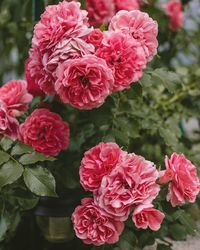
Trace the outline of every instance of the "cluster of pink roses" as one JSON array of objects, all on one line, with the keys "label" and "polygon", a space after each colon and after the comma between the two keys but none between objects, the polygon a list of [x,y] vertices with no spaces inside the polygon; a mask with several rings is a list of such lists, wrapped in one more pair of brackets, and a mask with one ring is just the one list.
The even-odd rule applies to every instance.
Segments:
[{"label": "cluster of pink roses", "polygon": [[183,26],[184,20],[184,16],[182,2],[181,4],[180,0],[171,0],[164,4],[163,5],[163,6],[165,10],[166,15],[169,17],[170,21],[170,22],[169,26],[172,31],[175,31]]},{"label": "cluster of pink roses", "polygon": [[9,136],[14,140],[18,139],[24,143],[29,145],[39,152],[43,153],[48,156],[53,156],[57,155],[60,151],[66,149],[68,145],[69,141],[69,127],[67,123],[62,121],[60,115],[51,112],[47,109],[40,108],[35,110],[31,115],[27,117],[24,123],[19,124],[17,117],[21,116],[28,109],[28,105],[32,100],[33,96],[27,92],[27,85],[26,81],[22,80],[12,80],[4,85],[0,89],[0,136]]},{"label": "cluster of pink roses", "polygon": [[75,231],[77,236],[87,244],[101,245],[106,243],[111,244],[117,242],[124,227],[123,221],[127,220],[132,211],[132,220],[137,228],[147,229],[148,227],[155,231],[159,229],[164,218],[164,214],[158,210],[154,208],[153,203],[154,199],[158,196],[160,189],[160,185],[169,182],[169,193],[167,198],[173,206],[182,204],[187,201],[194,202],[200,190],[200,183],[197,174],[196,168],[190,161],[186,159],[184,155],[173,154],[170,159],[166,158],[165,164],[167,169],[159,174],[155,166],[152,162],[146,160],[141,156],[130,154],[120,149],[118,145],[114,143],[100,143],[85,153],[80,166],[80,182],[85,190],[93,192],[94,198],[86,198],[82,200],[82,204],[76,208],[72,216]]},{"label": "cluster of pink roses", "polygon": [[30,93],[42,95],[43,92],[49,95],[57,95],[63,103],[67,103],[79,109],[89,109],[96,108],[103,104],[107,96],[114,92],[129,88],[131,83],[139,80],[148,62],[154,57],[157,52],[158,43],[157,39],[158,29],[157,23],[146,14],[139,10],[125,11],[119,11],[112,19],[109,26],[108,31],[102,32],[98,29],[94,29],[88,25],[87,11],[80,9],[80,3],[74,1],[70,2],[63,1],[56,5],[48,6],[42,15],[40,21],[36,24],[32,41],[32,45],[26,65],[26,76]]}]

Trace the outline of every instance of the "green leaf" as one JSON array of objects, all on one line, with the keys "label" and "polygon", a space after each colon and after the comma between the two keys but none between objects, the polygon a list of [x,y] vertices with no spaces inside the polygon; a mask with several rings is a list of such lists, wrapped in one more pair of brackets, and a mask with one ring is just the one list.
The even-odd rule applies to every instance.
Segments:
[{"label": "green leaf", "polygon": [[6,218],[2,215],[0,218],[0,241],[4,240],[6,233],[8,229],[8,222]]},{"label": "green leaf", "polygon": [[183,213],[185,214],[181,214],[183,215],[179,217],[179,219],[180,223],[184,226],[187,232],[188,233],[194,235],[196,234],[197,230],[196,222],[194,220],[191,216],[192,215],[190,215],[186,213]]},{"label": "green leaf", "polygon": [[38,166],[34,168],[26,168],[23,175],[26,186],[30,189],[30,191],[40,196],[50,196],[54,197],[58,195],[56,195],[55,187],[56,185],[55,180],[53,176],[50,171],[45,168],[43,168],[39,166]]},{"label": "green leaf", "polygon": [[10,155],[5,152],[1,151],[0,152],[0,165],[8,161],[10,157]]},{"label": "green leaf", "polygon": [[2,138],[2,140],[0,142],[0,146],[4,149],[2,150],[8,151],[11,147],[13,143],[13,142],[10,138],[6,137]]},{"label": "green leaf", "polygon": [[157,246],[157,250],[171,250],[173,249],[169,246],[164,244],[158,244]]},{"label": "green leaf", "polygon": [[22,166],[18,163],[12,160],[10,160],[1,167],[0,168],[0,188],[8,184],[11,184],[21,177],[21,174],[22,176],[24,170]]},{"label": "green leaf", "polygon": [[13,155],[21,155],[26,153],[30,153],[34,150],[29,146],[21,143],[18,143],[12,148],[11,155],[15,156]]},{"label": "green leaf", "polygon": [[135,248],[135,247],[137,240],[135,235],[132,231],[128,230],[126,230],[122,235],[120,238],[120,239],[117,245],[121,248],[119,249],[134,250]]},{"label": "green leaf", "polygon": [[177,241],[180,240],[184,240],[186,239],[186,235],[187,233],[184,227],[185,226],[183,226],[179,224],[173,224],[175,225],[170,225],[169,228],[169,233],[172,239],[177,240]]},{"label": "green leaf", "polygon": [[48,157],[42,154],[36,152],[32,152],[34,153],[24,154],[24,155],[20,157],[19,162],[24,165],[28,165],[37,163],[38,162],[51,161],[55,161],[56,159],[52,157]]}]

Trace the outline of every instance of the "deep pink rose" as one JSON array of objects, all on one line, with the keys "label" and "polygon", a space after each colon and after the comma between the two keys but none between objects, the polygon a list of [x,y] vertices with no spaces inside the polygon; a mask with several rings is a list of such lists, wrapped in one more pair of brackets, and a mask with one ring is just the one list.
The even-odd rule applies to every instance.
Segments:
[{"label": "deep pink rose", "polygon": [[87,11],[80,9],[80,3],[72,1],[72,2],[63,1],[55,5],[49,5],[41,16],[40,21],[35,25],[34,34],[32,41],[33,47],[38,47],[41,51],[49,49],[57,44],[62,38],[66,38],[79,37],[86,35],[88,31],[87,15]]},{"label": "deep pink rose", "polygon": [[138,10],[140,7],[138,0],[114,0],[115,2],[116,7],[116,11],[123,10],[127,10],[129,11],[134,10]]},{"label": "deep pink rose", "polygon": [[183,204],[188,201],[189,202],[195,202],[197,196],[200,190],[200,183],[199,179],[197,175],[197,170],[195,166],[182,154],[173,153],[170,158],[166,157],[165,162],[166,167],[166,171],[164,175],[160,178],[161,183],[171,182],[169,184],[169,192],[167,198],[171,203],[173,207]]},{"label": "deep pink rose", "polygon": [[24,111],[28,109],[28,105],[32,100],[32,95],[27,92],[27,85],[26,81],[22,80],[12,80],[8,82],[0,88],[0,100],[4,102],[6,105],[10,116],[20,116],[23,112]]},{"label": "deep pink rose", "polygon": [[153,205],[149,204],[145,205],[139,205],[139,206],[135,208],[132,218],[134,223],[137,228],[147,229],[148,227],[152,230],[154,231],[158,231],[159,230],[163,220],[165,216],[163,213],[153,207]]},{"label": "deep pink rose", "polygon": [[166,15],[170,18],[170,29],[173,31],[175,31],[183,26],[184,22],[184,16],[182,3],[178,0],[171,0],[164,4],[163,5],[163,6],[165,10]]},{"label": "deep pink rose", "polygon": [[81,163],[80,172],[80,181],[85,190],[92,191],[93,191],[97,190],[100,186],[102,178],[106,175],[109,174],[119,161],[120,156],[122,152],[122,151],[117,144],[113,143],[101,143],[86,152],[85,153]]},{"label": "deep pink rose", "polygon": [[0,136],[3,135],[11,137],[14,140],[18,138],[18,132],[19,124],[16,118],[15,118],[11,116],[10,115],[8,110],[6,104],[1,101],[0,102]]},{"label": "deep pink rose", "polygon": [[63,121],[59,115],[49,111],[48,109],[37,109],[28,117],[27,117],[24,123],[20,125],[20,135],[22,142],[31,146],[37,151],[42,153],[48,156],[54,156],[58,155],[61,150],[65,150],[67,148],[69,141],[69,127],[67,123]]},{"label": "deep pink rose", "polygon": [[103,24],[108,24],[108,23],[114,15],[115,13],[115,5],[114,0],[86,0],[86,8],[88,12],[89,22],[92,26],[99,26]]},{"label": "deep pink rose", "polygon": [[159,192],[160,188],[156,181],[158,177],[158,172],[155,167],[153,163],[146,160],[142,157],[134,154],[124,154],[124,157],[122,157],[120,162],[112,171],[109,175],[103,177],[100,188],[95,194],[95,202],[111,216],[115,217],[118,220],[125,221],[128,217],[134,205],[145,204],[149,204],[155,199]]},{"label": "deep pink rose", "polygon": [[109,31],[104,33],[104,38],[100,47],[96,52],[96,56],[103,58],[107,62],[108,66],[112,69],[115,81],[114,84],[114,91],[120,91],[129,88],[131,83],[136,82],[141,78],[143,72],[142,71],[146,66],[147,62],[145,54],[139,42],[133,38],[128,35],[126,35],[121,32],[113,32]]},{"label": "deep pink rose", "polygon": [[[33,62],[31,62],[31,58],[30,58],[26,60],[25,67],[25,73],[27,84],[27,88],[28,92],[34,96],[34,97],[39,96],[44,97],[45,95],[43,91],[41,89],[36,81],[36,79],[34,79],[34,73],[31,77],[31,73],[30,71],[32,70],[32,74],[33,72],[34,71],[31,68],[31,65],[29,65]],[[37,67],[40,66],[36,64],[32,64],[33,68],[34,66],[37,71]],[[36,70],[35,74],[37,72]]]},{"label": "deep pink rose", "polygon": [[144,50],[146,56],[148,61],[150,61],[157,53],[158,42],[157,39],[158,30],[158,26],[157,22],[150,18],[148,14],[140,11],[138,10],[128,11],[122,10],[117,13],[112,19],[109,26],[109,30],[112,31],[121,31],[126,34],[128,34],[132,36],[139,42]]},{"label": "deep pink rose", "polygon": [[114,79],[113,78],[112,70],[110,70],[104,60],[93,55],[86,55],[81,58],[77,59],[69,60],[58,66],[57,71],[57,79],[55,86],[57,92],[61,99],[64,103],[68,103],[73,106],[79,109],[89,109],[96,108],[102,105],[107,97],[111,92],[113,88]]},{"label": "deep pink rose", "polygon": [[88,34],[86,38],[87,42],[93,44],[95,48],[98,48],[101,44],[103,37],[103,32],[99,29],[95,29],[93,30]]},{"label": "deep pink rose", "polygon": [[78,206],[72,215],[72,220],[74,225],[74,229],[77,237],[83,240],[84,244],[92,244],[98,246],[105,244],[112,244],[116,243],[119,239],[119,237],[122,232],[124,228],[124,224],[109,217],[107,215],[104,211],[95,204],[91,198],[82,199],[82,205]]}]

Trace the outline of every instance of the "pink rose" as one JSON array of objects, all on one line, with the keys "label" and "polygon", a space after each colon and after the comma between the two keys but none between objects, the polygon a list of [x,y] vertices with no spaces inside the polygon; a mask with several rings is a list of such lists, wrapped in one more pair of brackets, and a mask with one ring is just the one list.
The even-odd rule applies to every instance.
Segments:
[{"label": "pink rose", "polygon": [[61,99],[64,103],[68,103],[73,106],[79,109],[90,109],[99,107],[103,104],[107,96],[111,93],[113,86],[114,81],[112,71],[108,67],[105,61],[93,55],[86,55],[81,58],[77,59],[69,60],[60,65],[57,69],[57,80],[55,86],[57,92]]},{"label": "pink rose", "polygon": [[158,42],[157,39],[158,29],[158,25],[156,21],[149,17],[149,15],[138,10],[128,11],[122,10],[117,13],[112,19],[109,26],[109,30],[112,31],[122,31],[123,33],[131,35],[135,39],[140,43],[144,51],[148,61],[150,61],[157,53]]},{"label": "pink rose", "polygon": [[95,194],[95,202],[111,216],[115,217],[118,220],[125,221],[128,217],[134,205],[145,204],[149,204],[155,199],[159,192],[160,188],[156,181],[158,177],[158,173],[153,163],[146,160],[142,157],[134,154],[124,154],[120,162],[112,171],[109,175],[103,177],[100,188]]},{"label": "pink rose", "polygon": [[93,191],[97,190],[100,186],[102,178],[111,172],[112,170],[117,164],[121,155],[122,151],[117,144],[113,143],[101,143],[86,152],[85,153],[81,163],[80,172],[80,181],[85,190],[92,191]]},{"label": "pink rose", "polygon": [[101,44],[103,37],[103,32],[99,29],[95,29],[93,30],[88,34],[86,39],[88,43],[89,43],[93,44],[95,48],[98,48]]},{"label": "pink rose", "polygon": [[107,62],[108,66],[112,69],[115,81],[114,84],[114,91],[120,91],[129,88],[132,82],[137,82],[141,77],[143,72],[142,71],[146,66],[147,62],[145,54],[139,42],[134,39],[128,35],[126,35],[120,32],[115,32],[109,31],[104,33],[104,38],[102,44],[96,52],[96,56],[103,58]]},{"label": "pink rose", "polygon": [[99,26],[103,24],[108,24],[108,23],[114,15],[115,13],[115,7],[114,0],[108,0],[110,1],[104,0],[86,0],[86,8],[88,12],[89,20],[89,21],[92,26]]},{"label": "pink rose", "polygon": [[164,4],[163,5],[163,6],[165,10],[166,15],[170,18],[170,29],[173,31],[175,31],[183,26],[184,22],[184,16],[182,3],[178,0],[170,0],[170,1]]},{"label": "pink rose", "polygon": [[22,142],[31,146],[37,151],[44,154],[48,156],[54,156],[58,155],[61,150],[65,150],[69,143],[69,127],[67,123],[63,121],[59,115],[52,112],[46,109],[37,109],[28,117],[27,117],[24,123],[20,125],[20,135]]},{"label": "pink rose", "polygon": [[71,38],[69,39],[63,39],[56,44],[52,49],[47,50],[43,52],[36,48],[30,49],[29,54],[29,62],[26,69],[26,73],[29,77],[29,82],[37,83],[39,89],[42,89],[46,94],[51,95],[55,95],[55,90],[54,86],[56,79],[56,71],[58,64],[67,60],[81,57],[87,54],[91,54],[95,52],[95,49],[93,45],[79,38]]},{"label": "pink rose", "polygon": [[166,167],[166,171],[165,173],[161,178],[161,182],[165,182],[163,183],[169,182],[169,192],[167,198],[171,203],[173,207],[183,204],[188,201],[189,202],[195,202],[197,196],[200,190],[200,183],[199,179],[197,175],[197,170],[195,166],[182,154],[173,153],[170,158],[166,157],[165,162]]},{"label": "pink rose", "polygon": [[104,211],[95,204],[91,198],[82,199],[82,205],[77,207],[72,215],[72,220],[74,225],[74,229],[77,237],[83,240],[84,244],[92,244],[98,246],[105,244],[112,244],[116,243],[119,239],[119,237],[122,232],[124,228],[124,224],[109,217],[107,215]]},{"label": "pink rose", "polygon": [[[27,84],[27,88],[28,92],[34,96],[34,97],[39,96],[44,97],[45,95],[43,91],[41,89],[36,81],[35,82],[34,76],[31,76],[31,65],[29,65],[33,62],[31,62],[31,58],[30,58],[26,60],[25,67],[25,73]],[[33,66],[36,67],[37,70],[37,66],[40,66],[36,64]]]},{"label": "pink rose", "polygon": [[80,9],[80,3],[72,1],[72,2],[63,1],[56,5],[49,5],[41,16],[41,20],[35,25],[34,34],[32,41],[33,47],[38,47],[41,51],[49,49],[57,44],[62,38],[66,38],[79,37],[86,35],[89,30],[87,20],[87,12]]},{"label": "pink rose", "polygon": [[135,208],[132,218],[134,223],[137,228],[147,229],[148,227],[152,230],[154,231],[158,231],[159,230],[163,220],[165,216],[163,213],[153,207],[153,205],[149,204],[145,205],[139,205],[139,206]]},{"label": "pink rose", "polygon": [[22,80],[13,80],[8,82],[0,88],[0,100],[4,102],[6,104],[8,111],[11,116],[18,116],[22,114],[23,112],[21,111],[24,111],[28,109],[28,105],[32,100],[32,95],[27,92],[27,85],[26,81]]},{"label": "pink rose", "polygon": [[13,117],[9,115],[9,110],[8,112],[7,107],[5,103],[3,103],[0,99],[0,135],[5,135],[10,137],[14,140],[18,138],[18,132],[19,124],[16,118]]},{"label": "pink rose", "polygon": [[139,1],[137,0],[115,0],[116,9],[117,11],[122,10],[127,10],[129,11],[134,10],[138,10],[140,8]]}]

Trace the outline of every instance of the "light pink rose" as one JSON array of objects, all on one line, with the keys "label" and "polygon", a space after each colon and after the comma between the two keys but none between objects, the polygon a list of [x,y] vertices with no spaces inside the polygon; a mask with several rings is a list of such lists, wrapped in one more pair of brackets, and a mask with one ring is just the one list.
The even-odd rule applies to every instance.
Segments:
[{"label": "light pink rose", "polygon": [[160,190],[160,188],[156,181],[158,177],[158,172],[155,167],[153,163],[146,160],[142,157],[134,154],[124,154],[124,157],[122,157],[120,162],[112,171],[109,175],[103,177],[100,188],[95,194],[95,202],[111,216],[115,217],[118,220],[125,221],[128,217],[133,207],[133,206],[141,204],[150,204],[157,196]]},{"label": "light pink rose", "polygon": [[77,59],[69,60],[59,65],[57,69],[57,80],[55,86],[57,92],[61,99],[64,103],[68,103],[73,106],[79,109],[89,109],[96,108],[102,105],[107,97],[111,92],[113,88],[114,79],[113,78],[112,70],[110,70],[104,60],[93,55],[86,55],[81,58]]},{"label": "light pink rose", "polygon": [[137,228],[147,229],[148,227],[152,230],[154,231],[158,231],[160,228],[163,220],[165,216],[163,213],[153,207],[153,205],[149,204],[145,205],[139,205],[139,206],[135,208],[132,218],[134,223]]},{"label": "light pink rose", "polygon": [[4,102],[6,105],[10,116],[18,116],[22,114],[23,112],[24,111],[28,109],[28,105],[32,100],[32,95],[27,92],[27,85],[26,81],[22,80],[12,80],[8,82],[0,88],[0,100]]},{"label": "light pink rose", "polygon": [[3,135],[11,137],[14,140],[18,138],[18,132],[19,124],[16,118],[10,116],[9,112],[5,103],[3,103],[0,99],[0,136]]},{"label": "light pink rose", "polygon": [[79,37],[86,35],[89,30],[87,20],[87,11],[80,9],[80,3],[74,1],[70,2],[64,1],[54,5],[49,5],[41,16],[40,21],[35,25],[34,34],[32,41],[33,47],[38,47],[41,51],[49,49],[56,45],[62,38],[66,38]]},{"label": "light pink rose", "polygon": [[157,53],[158,42],[157,39],[158,30],[158,26],[157,22],[150,18],[148,14],[140,11],[138,10],[128,11],[122,10],[117,13],[112,19],[109,26],[109,30],[112,31],[122,31],[123,33],[131,35],[135,39],[139,42],[144,50],[146,56],[148,61],[150,61]]},{"label": "light pink rose", "polygon": [[92,26],[99,26],[103,24],[108,24],[108,23],[114,15],[115,13],[115,5],[114,0],[108,0],[110,1],[104,0],[86,0],[86,8],[88,12],[89,22]]},{"label": "light pink rose", "polygon": [[93,30],[88,34],[86,38],[87,42],[93,44],[95,48],[98,48],[101,44],[103,37],[103,32],[99,29],[95,29]]},{"label": "light pink rose", "polygon": [[139,42],[133,38],[126,34],[126,35],[121,32],[115,32],[109,31],[104,33],[104,38],[102,44],[96,52],[96,56],[103,58],[107,62],[108,66],[112,69],[115,81],[114,83],[114,87],[113,91],[120,91],[129,88],[131,83],[136,82],[140,79],[143,73],[143,70],[146,66],[147,62],[145,54]]},{"label": "light pink rose", "polygon": [[122,232],[124,228],[124,224],[109,217],[107,215],[104,211],[95,204],[91,198],[82,199],[82,205],[78,206],[72,215],[72,219],[76,236],[81,239],[82,239],[85,244],[92,244],[98,246],[105,244],[112,244],[116,243],[119,239],[119,237]]},{"label": "light pink rose", "polygon": [[80,181],[85,190],[92,191],[93,191],[97,190],[100,186],[102,178],[111,172],[114,167],[116,167],[116,166],[119,161],[120,156],[122,153],[122,151],[117,144],[113,143],[101,143],[86,152],[85,153],[81,163],[80,170]]},{"label": "light pink rose", "polygon": [[184,22],[184,16],[182,2],[181,4],[180,0],[171,0],[164,4],[163,5],[163,6],[165,10],[166,15],[170,18],[170,29],[173,31],[175,31],[183,26]]},{"label": "light pink rose", "polygon": [[47,109],[36,109],[31,115],[27,117],[24,123],[20,125],[20,137],[22,142],[31,146],[37,151],[44,154],[48,156],[55,156],[59,154],[61,150],[66,150],[69,143],[69,127],[68,123],[64,122],[58,114],[51,112]]},{"label": "light pink rose", "polygon": [[116,7],[116,11],[123,10],[127,10],[129,11],[134,10],[138,10],[140,8],[139,1],[137,0],[114,0],[115,2]]},{"label": "light pink rose", "polygon": [[197,170],[195,166],[182,154],[173,153],[170,158],[166,157],[165,162],[166,167],[166,171],[164,175],[161,177],[160,181],[164,183],[169,182],[169,192],[167,198],[171,203],[173,207],[183,204],[188,201],[189,202],[195,202],[197,196],[200,190],[200,183],[199,179],[197,175]]},{"label": "light pink rose", "polygon": [[26,68],[26,75],[28,75],[27,79],[29,80],[29,85],[33,82],[36,86],[37,84],[39,89],[43,90],[46,94],[51,95],[55,95],[55,90],[54,86],[56,79],[56,70],[59,63],[72,59],[81,57],[87,54],[92,54],[96,51],[93,45],[79,38],[71,38],[69,39],[62,39],[52,48],[43,52],[37,48],[31,48],[29,52],[29,57],[28,64]]}]

